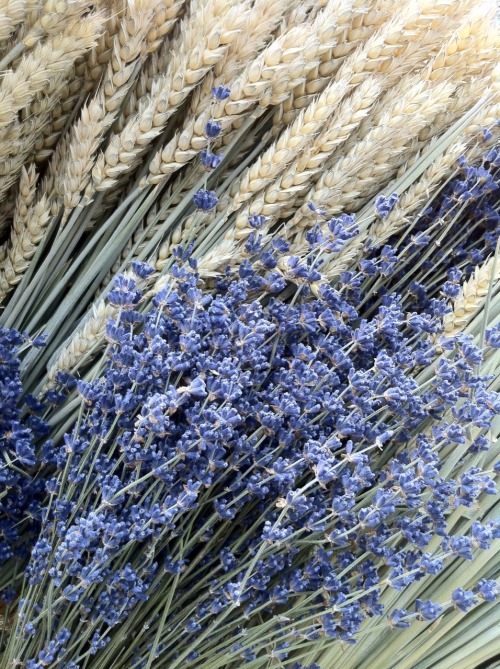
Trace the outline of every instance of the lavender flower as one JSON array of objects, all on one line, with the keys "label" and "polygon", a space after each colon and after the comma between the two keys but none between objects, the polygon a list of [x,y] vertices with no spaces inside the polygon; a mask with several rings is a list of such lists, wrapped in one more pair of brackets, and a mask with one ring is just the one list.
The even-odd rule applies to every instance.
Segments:
[{"label": "lavender flower", "polygon": [[[288,304],[270,296],[266,302],[250,297],[263,289],[283,288],[274,275],[279,251],[288,247],[280,243],[258,256],[258,264],[243,263],[238,278],[228,279],[214,294],[202,294],[196,273],[182,265],[174,268],[175,283],[157,295],[136,334],[129,329],[126,310],[110,327],[107,366],[99,379],[78,383],[83,418],[55,452],[55,473],[47,489],[58,498],[45,508],[43,526],[26,573],[34,595],[21,627],[27,631],[47,615],[41,606],[48,583],[62,596],[52,602],[53,636],[41,646],[37,633],[15,651],[27,662],[39,662],[39,652],[58,637],[60,618],[72,636],[67,645],[106,661],[109,644],[141,614],[147,629],[131,648],[121,645],[122,666],[139,667],[151,653],[168,663],[186,661],[202,667],[206,653],[221,652],[226,663],[269,653],[284,660],[298,637],[305,643],[324,636],[352,644],[366,617],[388,615],[391,626],[402,627],[413,619],[431,621],[441,614],[440,603],[417,600],[414,613],[385,611],[380,596],[385,586],[401,591],[425,576],[441,574],[449,559],[470,559],[473,551],[485,549],[499,530],[495,525],[476,523],[467,531],[448,537],[446,519],[457,504],[472,505],[491,491],[493,473],[462,464],[444,473],[441,453],[459,447],[468,459],[466,431],[473,423],[487,431],[500,410],[500,402],[476,370],[477,351],[467,339],[450,342],[447,357],[435,365],[435,374],[423,387],[415,380],[423,357],[434,361],[441,302],[419,313],[417,324],[405,313],[401,296],[387,296],[368,318],[357,312],[366,297],[361,281],[351,271],[344,274],[339,288],[325,287],[319,297]],[[313,257],[308,261],[294,261],[288,270],[306,282],[316,279]],[[128,305],[141,299],[138,286],[120,281],[119,300]],[[454,605],[468,608],[470,597],[456,590]],[[86,631],[80,628],[81,611],[92,624]],[[483,599],[492,596],[492,586],[483,585]],[[435,536],[441,543],[437,550],[428,550]],[[385,263],[396,264],[388,249]],[[311,599],[302,606],[304,592]]]},{"label": "lavender flower", "polygon": [[218,200],[214,191],[208,191],[202,188],[193,196],[194,203],[196,208],[204,212],[207,212],[216,207]]}]

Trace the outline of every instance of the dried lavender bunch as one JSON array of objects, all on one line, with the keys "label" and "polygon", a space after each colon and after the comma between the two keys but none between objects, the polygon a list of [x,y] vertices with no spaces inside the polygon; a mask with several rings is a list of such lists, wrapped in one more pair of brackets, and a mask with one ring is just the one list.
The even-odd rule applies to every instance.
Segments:
[{"label": "dried lavender bunch", "polygon": [[[43,338],[37,338],[33,341],[16,331],[0,329],[0,386],[1,400],[0,423],[0,484],[2,492],[0,496],[0,601],[6,606],[15,599],[15,586],[18,579],[12,579],[12,571],[6,565],[25,561],[29,554],[30,545],[36,537],[40,527],[38,523],[40,506],[44,496],[44,481],[33,478],[34,467],[40,463],[35,453],[37,440],[43,439],[49,430],[49,426],[38,414],[39,403],[35,399],[25,395],[21,378],[21,355],[29,346],[43,347]],[[45,441],[45,448],[51,448],[51,441]],[[27,517],[31,520],[28,524],[21,524]],[[29,403],[30,411],[26,411],[27,407],[25,402]]]},{"label": "dried lavender bunch", "polygon": [[[170,284],[158,294],[145,315],[136,310],[141,298],[140,284],[152,269],[137,263],[135,279],[120,277],[109,297],[121,315],[107,326],[108,352],[105,369],[94,381],[78,383],[79,415],[75,428],[65,435],[50,464],[56,469],[46,486],[51,498],[43,517],[43,528],[29,564],[17,622],[4,655],[6,663],[16,658],[34,669],[56,659],[63,666],[149,667],[158,661],[169,666],[268,666],[273,657],[289,663],[323,647],[318,641],[352,643],[366,619],[388,615],[383,624],[403,628],[413,621],[431,621],[495,598],[499,589],[492,579],[481,579],[473,588],[458,582],[450,598],[435,602],[418,598],[403,609],[385,609],[383,598],[421,582],[428,585],[451,561],[474,560],[499,535],[498,523],[480,518],[494,489],[499,455],[487,436],[500,405],[490,379],[476,372],[483,355],[469,337],[440,338],[446,301],[435,300],[429,310],[405,313],[400,296],[389,296],[371,318],[365,319],[356,310],[365,297],[361,281],[350,275],[340,288],[324,287],[318,299],[307,295],[318,276],[313,257],[290,268],[302,285],[302,301],[283,302],[273,297],[286,283],[275,268],[287,245],[283,239],[260,256],[260,268],[244,262],[239,277],[223,280],[213,296],[200,291],[194,261],[176,265]],[[460,507],[478,510],[470,523],[451,533],[449,513]],[[432,370],[429,379],[419,382],[421,370]]]}]

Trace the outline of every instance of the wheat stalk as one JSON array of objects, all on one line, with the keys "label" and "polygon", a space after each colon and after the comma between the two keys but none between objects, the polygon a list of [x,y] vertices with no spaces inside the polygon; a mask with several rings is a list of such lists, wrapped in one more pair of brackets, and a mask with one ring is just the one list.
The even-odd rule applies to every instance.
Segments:
[{"label": "wheat stalk", "polygon": [[468,323],[481,308],[488,293],[490,286],[500,280],[500,267],[497,267],[494,273],[494,258],[492,257],[481,265],[477,266],[471,277],[463,283],[459,294],[452,302],[452,311],[448,313],[443,317],[444,335],[448,337],[454,336],[462,332]]},{"label": "wheat stalk", "polygon": [[357,126],[369,112],[371,107],[381,92],[381,79],[376,77],[367,80],[356,89],[352,95],[342,102],[331,118],[324,130],[315,137],[307,148],[284,173],[264,190],[253,198],[249,204],[238,212],[236,218],[234,235],[236,239],[243,239],[252,232],[248,225],[248,215],[255,213],[266,216],[269,227],[285,208],[292,206],[297,192],[301,192],[321,171],[328,158],[339,145],[343,144]]},{"label": "wheat stalk", "polygon": [[26,12],[26,0],[1,0],[0,5],[0,46],[4,42],[10,39],[17,27],[24,19]]},{"label": "wheat stalk", "polygon": [[97,191],[106,190],[114,185],[117,178],[131,170],[136,164],[139,157],[150,142],[160,134],[168,120],[194,87],[198,84],[205,75],[224,55],[229,45],[238,35],[249,7],[247,1],[234,5],[224,0],[211,0],[204,4],[199,0],[193,3],[191,15],[183,23],[178,42],[173,45],[172,58],[167,72],[156,81],[148,103],[125,127],[122,132],[112,137],[107,148],[99,157],[92,174],[93,186]]},{"label": "wheat stalk", "polygon": [[95,348],[101,345],[106,332],[106,326],[109,319],[116,315],[116,309],[111,305],[106,303],[101,299],[92,309],[83,325],[75,331],[70,340],[58,353],[55,360],[49,367],[47,373],[48,383],[46,389],[53,387],[57,372],[75,370]]},{"label": "wheat stalk", "polygon": [[[220,122],[222,133],[227,133],[242,118],[248,115],[259,104],[262,109],[272,104],[278,104],[296,84],[297,79],[305,77],[309,67],[313,67],[320,45],[314,25],[305,25],[291,28],[274,41],[254,60],[250,62],[239,77],[232,83],[230,97],[214,106],[210,116]],[[150,166],[149,184],[161,183],[168,176],[186,162],[185,155],[176,156],[176,142],[170,143],[156,154]],[[186,134],[186,142],[182,137],[181,142],[182,152],[191,151],[190,157],[199,152],[206,144],[204,129],[209,113],[204,112],[193,120]]]},{"label": "wheat stalk", "polygon": [[60,156],[55,175],[54,191],[58,194],[62,201],[64,208],[62,224],[66,221],[69,214],[79,203],[81,193],[86,187],[90,180],[91,171],[95,154],[99,146],[107,125],[106,121],[109,116],[106,112],[104,95],[101,94],[92,100],[82,108],[80,120],[72,126],[65,154]]},{"label": "wheat stalk", "polygon": [[43,196],[39,201],[29,207],[25,219],[25,224],[19,226],[19,230],[12,229],[6,256],[0,265],[0,300],[4,299],[7,295],[21,279],[23,274],[36,250],[37,246],[45,234],[45,230],[50,217],[50,206],[47,198]]},{"label": "wheat stalk", "polygon": [[67,32],[53,36],[45,42],[38,44],[30,54],[22,58],[16,70],[9,70],[3,75],[0,85],[0,132],[16,119],[17,112],[31,103],[35,95],[43,90],[54,77],[70,69],[75,60],[85,51],[94,46],[102,27],[102,18],[99,14],[90,15],[83,21],[76,21]]}]

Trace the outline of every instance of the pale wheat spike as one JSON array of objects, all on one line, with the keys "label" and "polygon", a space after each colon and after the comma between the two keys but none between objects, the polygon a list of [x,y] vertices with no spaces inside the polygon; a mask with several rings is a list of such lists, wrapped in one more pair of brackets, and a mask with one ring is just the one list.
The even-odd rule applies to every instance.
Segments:
[{"label": "pale wheat spike", "polygon": [[[306,106],[313,95],[320,93],[338,68],[340,61],[335,54],[335,50],[343,49],[344,55],[367,39],[372,34],[389,18],[389,11],[371,11],[374,4],[372,0],[336,0],[338,15],[335,40],[330,47],[324,50],[317,65],[309,71],[307,79],[294,89],[285,101],[279,105],[273,117],[273,134],[277,134],[281,128],[293,122],[300,110]],[[355,38],[353,30],[355,26],[364,24],[365,29],[362,39],[357,32]],[[387,0],[386,5],[390,5],[394,8],[395,0]],[[349,44],[349,36],[354,39]]]},{"label": "pale wheat spike", "polygon": [[95,46],[97,38],[102,28],[102,18],[98,15],[90,15],[84,20],[78,21],[73,24],[68,34],[64,33],[51,37],[45,42],[38,44],[32,52],[22,58],[16,70],[9,70],[3,75],[0,85],[0,130],[16,119],[17,112],[30,104],[36,93],[41,92],[52,78],[69,69],[75,60],[79,56],[86,50]]},{"label": "pale wheat spike", "polygon": [[[231,85],[231,92],[229,98],[216,104],[210,112],[205,112],[194,119],[184,131],[183,137],[170,143],[157,153],[150,164],[150,174],[147,181],[151,184],[160,183],[185,163],[206,145],[206,138],[204,132],[206,122],[210,116],[220,122],[222,134],[228,133],[235,124],[254,110],[258,104],[262,109],[273,104],[279,104],[307,73],[317,60],[320,43],[317,37],[317,26],[307,24],[292,28],[284,33],[265,48],[257,58],[249,63],[242,73]],[[175,153],[178,140],[182,149],[180,154]]]},{"label": "pale wheat spike", "polygon": [[146,37],[152,25],[158,3],[157,0],[144,0],[140,2],[128,3],[125,16],[121,19],[119,29],[113,40],[112,53],[102,82],[100,86],[104,96],[105,108],[108,113],[106,124],[110,126],[128,91],[134,80],[133,76],[137,68],[143,61],[147,54]]},{"label": "pale wheat spike", "polygon": [[[464,18],[461,13],[454,18],[459,22],[455,32],[451,34],[442,32],[442,21],[438,25],[438,30],[428,30],[423,38],[411,43],[400,55],[401,61],[397,57],[390,63],[385,73],[387,93],[377,102],[370,117],[364,120],[357,131],[349,139],[342,151],[347,152],[362,140],[383,115],[386,109],[400,98],[410,86],[416,84],[419,80],[442,81],[449,79],[460,82],[469,64],[476,57],[476,51],[484,46],[484,35],[485,21],[477,10],[471,10],[465,2],[461,7],[462,11],[469,9]],[[425,62],[425,57],[436,47],[441,47],[438,52],[423,69],[418,60]],[[330,159],[328,166],[341,158],[342,154],[336,152]],[[445,29],[453,26],[445,22]],[[406,72],[408,73],[397,81]]]},{"label": "pale wheat spike", "polygon": [[493,275],[494,265],[494,258],[491,258],[481,265],[477,266],[472,276],[466,281],[462,285],[460,293],[452,302],[452,311],[448,313],[443,317],[444,330],[444,336],[451,337],[460,334],[474,316],[482,307],[489,290],[491,284],[496,284],[500,279],[500,264],[497,263],[497,268]]},{"label": "pale wheat spike", "polygon": [[399,178],[412,167],[426,149],[431,143],[434,138],[442,134],[464,115],[471,106],[472,102],[481,99],[487,92],[491,77],[484,77],[458,87],[447,109],[436,116],[432,123],[421,130],[416,138],[412,141],[412,149],[413,155],[400,166],[395,176]]},{"label": "pale wheat spike", "polygon": [[184,8],[185,0],[162,0],[156,3],[155,11],[152,24],[147,35],[147,44],[146,48],[148,53],[153,53],[160,47],[165,37],[170,34],[176,22],[178,17]]},{"label": "pale wheat spike", "polygon": [[17,27],[24,20],[27,9],[27,5],[26,0],[0,0],[0,48],[2,43],[10,39]]},{"label": "pale wheat spike", "polygon": [[5,259],[0,264],[0,301],[4,299],[20,280],[45,233],[46,226],[50,218],[50,206],[47,198],[43,197],[29,208],[26,220],[27,224],[18,232],[12,230]]},{"label": "pale wheat spike", "polygon": [[333,81],[297,118],[279,137],[243,174],[240,178],[234,181],[229,190],[232,201],[230,207],[230,212],[236,210],[256,193],[264,189],[282,172],[289,166],[323,128],[326,122],[334,113],[346,92],[348,86],[343,82]]},{"label": "pale wheat spike", "polygon": [[165,2],[158,4],[152,24],[147,36],[147,42],[145,46],[148,56],[138,74],[117,122],[116,129],[122,131],[128,120],[140,110],[141,104],[147,104],[146,96],[151,93],[155,79],[167,70],[170,59],[171,46],[167,37],[172,31],[178,19],[182,14],[185,8],[185,0],[165,0]]},{"label": "pale wheat spike", "polygon": [[238,36],[248,11],[248,0],[237,4],[229,3],[225,0],[210,0],[204,4],[197,0],[187,21],[183,22],[178,42],[173,44],[172,57],[167,72],[156,81],[148,102],[118,135],[113,135],[107,148],[100,156],[93,170],[93,186],[97,191],[109,189],[122,174],[129,172],[137,163],[138,158],[150,142],[160,134],[168,120],[194,87],[198,84],[205,75],[224,55],[230,43]]},{"label": "pale wheat spike", "polygon": [[[204,132],[205,120],[212,106],[212,87],[229,83],[235,80],[247,64],[265,45],[272,37],[272,32],[281,19],[285,9],[290,4],[283,0],[257,0],[247,15],[239,36],[230,45],[223,59],[218,62],[194,91],[185,118],[184,126],[172,138],[163,151],[163,155],[173,157],[169,168],[162,164],[161,168],[166,177],[182,167],[187,162],[197,155],[206,144]],[[158,153],[156,161],[161,159]]]},{"label": "pale wheat spike", "polygon": [[18,194],[16,199],[13,220],[13,230],[20,236],[23,229],[27,227],[29,211],[33,203],[36,192],[36,185],[38,176],[35,167],[32,163],[28,168],[22,167],[20,177]]},{"label": "pale wheat spike", "polygon": [[[194,127],[192,117],[203,113],[210,105],[213,97],[211,91],[213,86],[221,85],[236,78],[254,54],[260,52],[271,39],[274,31],[290,4],[287,0],[257,0],[249,13],[240,35],[230,46],[223,60],[218,63],[193,93],[189,106],[190,116],[186,119],[182,131],[175,135],[171,143],[176,143],[177,147],[175,154],[177,168],[183,165],[183,159],[187,162],[193,158],[207,143],[204,134],[197,150],[190,146],[193,136]],[[161,225],[161,221],[155,224],[149,216],[135,233],[137,237],[141,235],[146,226],[153,226],[148,234],[150,238]],[[182,185],[190,188],[198,178],[197,171],[192,175],[188,186],[187,182]],[[128,255],[130,248],[125,248],[121,255],[122,260]],[[172,173],[175,169],[175,164],[172,164]]]},{"label": "pale wheat spike", "polygon": [[39,17],[35,24],[23,38],[22,42],[28,48],[32,48],[48,35],[57,35],[67,30],[74,25],[76,19],[80,20],[93,8],[93,4],[92,0],[46,0]]},{"label": "pale wheat spike", "polygon": [[[402,74],[419,66],[426,58],[433,45],[442,43],[443,31],[449,31],[457,20],[471,4],[471,0],[460,2],[420,0],[401,9],[399,4],[388,0],[383,0],[371,7],[369,11],[353,19],[354,27],[330,54],[323,55],[316,79],[303,85],[301,90],[294,91],[293,97],[283,103],[284,109],[282,118],[275,119],[275,123],[289,123],[315,92],[323,89],[331,76],[349,77],[351,69],[350,64],[355,64],[354,72],[358,71],[365,59],[366,67],[384,72],[387,78],[387,88],[393,85]],[[388,55],[387,51],[390,44],[383,45],[385,31],[389,44],[397,33],[398,25],[402,28],[402,36],[399,46],[392,45]],[[398,16],[402,19],[402,24],[394,23]],[[389,17],[396,13],[395,19],[388,21]],[[354,55],[352,52],[355,46],[359,47]],[[370,60],[375,55],[375,61]]]},{"label": "pale wheat spike", "polygon": [[154,82],[161,72],[166,72],[170,59],[170,53],[171,47],[169,39],[165,39],[158,50],[149,54],[145,62],[138,73],[135,83],[125,101],[123,107],[114,127],[115,131],[121,132],[129,120],[140,111],[141,105],[144,106],[148,104],[148,97],[152,92]]},{"label": "pale wheat spike", "polygon": [[39,98],[29,107],[30,114],[25,109],[20,113],[21,121],[16,121],[0,131],[0,152],[3,156],[3,160],[0,164],[0,194],[5,193],[12,184],[17,180],[19,172],[26,161],[31,159],[32,153],[37,139],[50,119],[51,113],[59,98],[59,91],[64,80],[64,75],[59,75],[50,81],[44,95],[36,96]]},{"label": "pale wheat spike", "polygon": [[297,192],[301,192],[310,182],[313,177],[320,173],[326,161],[333,151],[346,140],[363,119],[368,114],[373,103],[379,96],[381,88],[381,79],[374,77],[367,80],[357,88],[351,96],[342,102],[337,111],[333,114],[326,127],[311,143],[285,172],[262,192],[255,196],[248,205],[238,212],[235,223],[235,236],[243,238],[252,231],[248,226],[248,216],[253,213],[263,214],[268,220],[268,226],[278,217],[284,208],[292,206]]},{"label": "pale wheat spike", "polygon": [[[309,191],[306,200],[310,200],[333,215],[345,209],[367,186],[387,180],[388,174],[393,168],[395,161],[399,159],[415,135],[438,113],[444,108],[453,88],[452,84],[437,84],[426,82],[418,82],[391,108],[387,109],[380,121],[359,144],[355,145],[349,152],[322,175],[316,186]],[[302,206],[295,215],[291,222],[292,229],[307,227],[310,221],[310,212],[306,204]]]},{"label": "pale wheat spike", "polygon": [[99,146],[106,127],[106,120],[107,116],[104,98],[102,94],[92,100],[82,108],[80,120],[72,126],[67,151],[56,170],[54,189],[63,203],[64,209],[62,224],[66,221],[69,214],[77,205],[80,199],[81,192],[85,189],[90,180],[90,176],[95,154]]},{"label": "pale wheat spike", "polygon": [[[51,156],[62,134],[66,127],[71,116],[75,113],[75,109],[81,99],[81,94],[85,84],[82,76],[77,76],[75,67],[72,72],[66,79],[61,91],[59,101],[52,110],[48,122],[44,124],[41,135],[37,140],[34,147],[34,159],[37,165],[46,162]],[[30,109],[32,109],[37,99]]]},{"label": "pale wheat spike", "polygon": [[126,13],[127,4],[125,0],[114,0],[111,2],[106,2],[106,7],[100,8],[106,12],[107,20],[106,20],[103,33],[98,40],[97,45],[86,55],[84,77],[84,89],[87,93],[93,90],[95,86],[99,84],[102,79],[103,74],[108,64],[112,54],[114,39],[118,32],[120,27],[120,22]]},{"label": "pale wheat spike", "polygon": [[52,387],[56,378],[57,372],[62,371],[75,371],[80,364],[97,348],[101,346],[105,336],[107,323],[110,318],[116,316],[116,309],[111,305],[106,303],[101,299],[92,309],[83,325],[73,333],[70,339],[63,347],[58,354],[56,358],[47,371],[48,387]]}]

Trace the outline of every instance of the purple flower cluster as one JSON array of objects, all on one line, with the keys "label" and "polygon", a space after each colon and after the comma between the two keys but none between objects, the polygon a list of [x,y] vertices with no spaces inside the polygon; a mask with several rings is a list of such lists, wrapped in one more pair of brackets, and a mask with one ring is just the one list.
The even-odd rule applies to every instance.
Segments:
[{"label": "purple flower cluster", "polygon": [[[0,561],[0,567],[5,567],[5,563],[12,558],[26,558],[30,544],[38,528],[40,496],[43,491],[43,483],[33,478],[32,473],[37,462],[35,451],[35,441],[46,436],[48,427],[38,414],[44,408],[32,397],[23,398],[23,390],[20,373],[20,350],[23,346],[42,343],[37,341],[33,342],[13,330],[0,329],[0,479]],[[14,590],[0,579],[0,596],[8,602],[14,595]],[[24,398],[29,406],[22,404]],[[50,449],[50,442],[45,446]]]},{"label": "purple flower cluster", "polygon": [[[72,656],[60,655],[61,662],[97,653],[109,662],[118,645],[123,666],[146,667],[149,657],[161,656],[163,664],[201,666],[215,652],[228,661],[252,662],[258,656],[288,660],[291,646],[306,648],[321,636],[352,643],[364,619],[386,613],[379,597],[385,587],[401,590],[424,577],[439,573],[450,558],[472,559],[477,550],[487,549],[500,532],[497,522],[474,523],[470,529],[450,537],[447,522],[449,512],[495,492],[494,472],[480,468],[467,431],[486,432],[500,409],[500,398],[477,373],[478,351],[466,336],[439,342],[440,302],[417,314],[406,313],[398,296],[387,296],[368,319],[357,311],[365,297],[359,280],[347,273],[338,288],[324,287],[318,298],[287,304],[272,296],[283,287],[276,274],[276,249],[260,255],[260,268],[243,261],[238,279],[225,279],[213,295],[201,292],[195,272],[176,265],[170,285],[159,293],[146,315],[136,310],[141,292],[132,280],[120,279],[109,297],[121,308],[120,320],[107,324],[109,351],[105,372],[93,381],[77,383],[82,403],[82,418],[55,454],[55,471],[46,488],[57,495],[44,510],[43,527],[27,571],[32,594],[22,602],[23,661],[39,662],[38,629],[43,625],[45,643],[54,643],[63,630],[69,630]],[[437,603],[418,601],[413,617],[429,621],[440,614]],[[436,342],[445,349],[430,380],[420,386],[417,373],[437,359]],[[462,455],[455,468],[444,467],[442,456],[451,449]],[[464,611],[473,600],[456,590],[454,605]],[[392,612],[391,625],[405,626],[407,611]],[[119,628],[126,621],[133,644],[120,640]],[[332,234],[346,234],[346,221],[333,221]],[[53,594],[49,619],[42,605],[49,591]],[[482,583],[483,600],[498,589]],[[432,538],[440,537],[439,549],[429,549]],[[139,615],[144,628],[129,625]],[[134,334],[129,323],[140,324]]]}]

